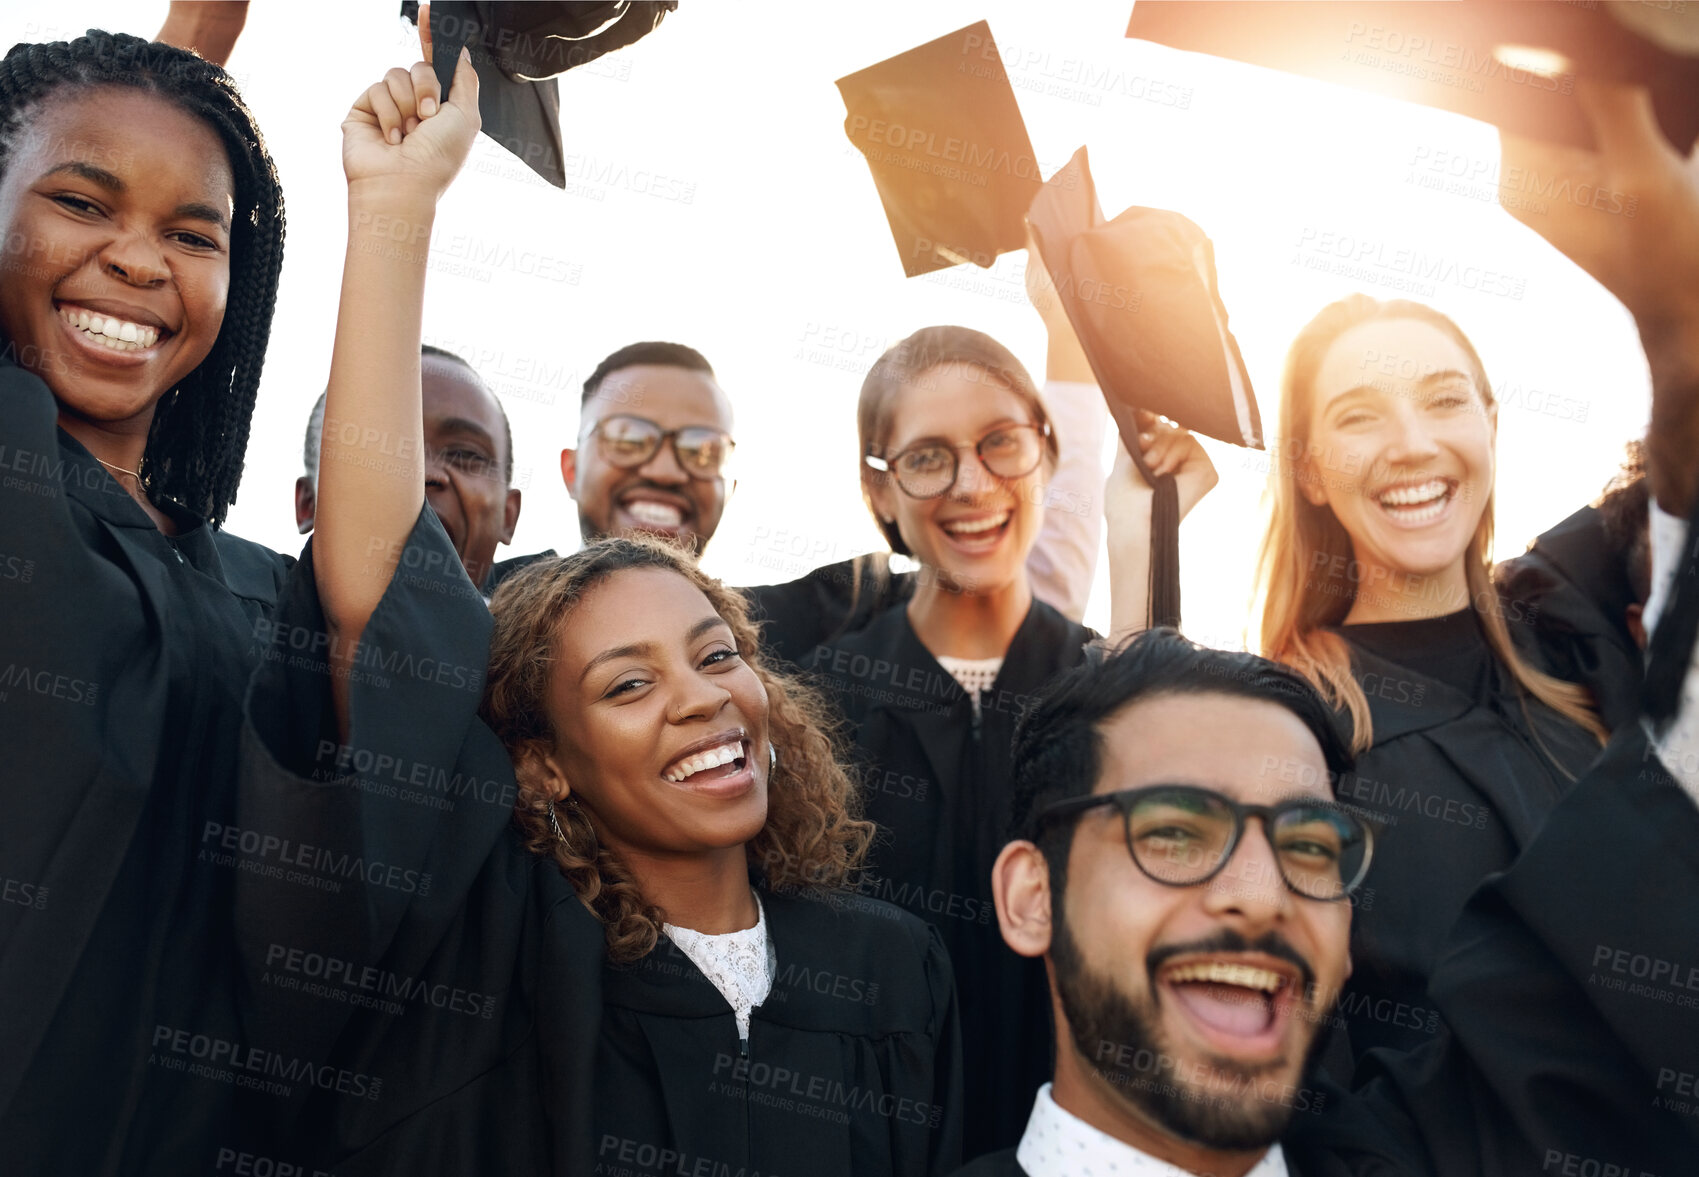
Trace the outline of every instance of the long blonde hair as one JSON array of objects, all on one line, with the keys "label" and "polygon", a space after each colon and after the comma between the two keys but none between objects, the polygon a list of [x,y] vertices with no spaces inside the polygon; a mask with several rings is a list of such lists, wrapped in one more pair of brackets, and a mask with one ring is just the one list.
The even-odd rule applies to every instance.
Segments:
[{"label": "long blonde hair", "polygon": [[555,837],[548,819],[551,792],[531,764],[556,738],[545,707],[554,664],[556,635],[587,592],[622,569],[657,568],[677,573],[698,589],[733,632],[739,653],[761,681],[769,702],[769,736],[779,759],[770,780],[767,823],[745,846],[749,866],[763,870],[770,889],[828,892],[846,888],[864,860],[876,827],[861,818],[861,794],[836,757],[830,707],[817,691],[768,667],[742,596],[703,573],[690,555],[662,541],[645,537],[620,537],[598,541],[569,556],[538,559],[502,583],[490,604],[495,623],[481,714],[513,758],[519,785],[516,820],[528,849],[555,862],[587,908],[605,925],[609,960],[628,963],[649,954],[659,940],[666,913],[647,900],[630,868],[599,839],[581,805],[554,806],[566,840]]},{"label": "long blonde hair", "polygon": [[[1309,461],[1315,378],[1328,351],[1341,334],[1375,320],[1408,319],[1430,324],[1455,341],[1470,361],[1470,375],[1488,412],[1495,404],[1484,366],[1471,343],[1453,321],[1434,309],[1410,300],[1380,301],[1358,293],[1324,307],[1300,332],[1290,348],[1283,374],[1277,452],[1270,465],[1269,494],[1273,510],[1259,552],[1256,581],[1262,607],[1260,631],[1261,653],[1299,671],[1353,721],[1353,753],[1371,748],[1374,738],[1367,697],[1351,670],[1350,649],[1343,638],[1325,628],[1343,623],[1355,599],[1354,552],[1349,534],[1328,506],[1311,504],[1301,491],[1300,480],[1314,476]],[[1466,585],[1492,655],[1510,672],[1522,689],[1603,742],[1609,737],[1585,688],[1534,669],[1516,650],[1502,614],[1492,576],[1493,497],[1490,489],[1479,523],[1464,553]]]}]

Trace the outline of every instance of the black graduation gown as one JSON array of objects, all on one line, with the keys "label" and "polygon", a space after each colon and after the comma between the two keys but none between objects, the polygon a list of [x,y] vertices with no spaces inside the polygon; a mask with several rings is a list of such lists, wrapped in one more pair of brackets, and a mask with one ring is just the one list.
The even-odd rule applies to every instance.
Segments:
[{"label": "black graduation gown", "polygon": [[[1381,823],[1369,876],[1353,901],[1353,974],[1338,1009],[1355,1060],[1376,1046],[1412,1050],[1438,1033],[1440,1021],[1426,988],[1443,940],[1475,887],[1490,874],[1508,868],[1555,804],[1601,750],[1593,736],[1521,691],[1506,669],[1491,657],[1472,609],[1432,619],[1338,627],[1351,649],[1353,673],[1368,699],[1375,741],[1336,788],[1339,799]],[[1570,609],[1533,610],[1528,601],[1505,601],[1506,620],[1523,657],[1548,673],[1572,670],[1582,656],[1559,656],[1592,640],[1544,623],[1576,616],[1573,594],[1547,595]],[[1617,706],[1631,708],[1632,687],[1623,683]]]},{"label": "black graduation gown", "polygon": [[934,923],[949,951],[960,994],[967,1115],[963,1154],[970,1157],[1017,1141],[1037,1088],[1050,1076],[1052,1038],[1046,977],[1041,962],[1017,957],[1003,943],[990,894],[990,868],[1008,838],[1012,799],[1010,759],[1014,726],[1021,710],[1051,677],[1083,660],[1083,646],[1096,635],[1036,599],[1013,640],[976,721],[970,698],[916,637],[903,604],[888,608],[860,630],[819,646],[805,664],[817,680],[831,691],[848,722],[864,784],[866,815],[881,827],[861,890],[906,908]]},{"label": "black graduation gown", "polygon": [[[1315,1081],[1315,1111],[1296,1114],[1282,1143],[1292,1177],[1525,1177],[1587,1174],[1591,1177],[1668,1177],[1699,1172],[1699,1123],[1693,1095],[1699,1067],[1699,810],[1648,754],[1644,736],[1632,724],[1622,729],[1582,782],[1559,804],[1511,869],[1481,886],[1452,930],[1432,981],[1433,1001],[1449,1028],[1415,1052],[1372,1055],[1364,1088],[1347,1095],[1324,1080]],[[960,1169],[958,1177],[1015,1177],[1021,1173],[1011,1150]]]},{"label": "black graduation gown", "polygon": [[257,656],[253,627],[269,615],[292,561],[185,516],[180,535],[169,539],[80,444],[56,428],[56,402],[42,381],[4,360],[0,365],[0,744],[6,756],[0,796],[0,1168],[30,1174],[187,1173],[197,1171],[211,1146],[245,1142],[248,1128],[236,1089],[194,1076],[156,1045],[182,1030],[232,1040],[239,1019],[229,910],[234,874],[195,860],[202,828],[230,818],[243,690]]},{"label": "black graduation gown", "polygon": [[596,1061],[597,1173],[642,1177],[702,1173],[827,1177],[945,1174],[959,1164],[962,1107],[959,1035],[949,960],[934,929],[890,905],[850,896],[833,902],[763,893],[777,976],[767,1000],[752,1011],[748,1040],[741,1043],[731,1007],[684,953],[666,938],[642,962],[603,969],[604,1017]]},{"label": "black graduation gown", "polygon": [[1526,621],[1524,636],[1535,641],[1547,672],[1590,689],[1607,728],[1612,731],[1637,714],[1644,657],[1627,626],[1627,607],[1640,602],[1628,576],[1629,553],[1607,532],[1598,510],[1585,506],[1538,537],[1525,555],[1500,563],[1493,575],[1509,621]]},{"label": "black graduation gown", "polygon": [[[433,514],[423,510],[401,558],[401,567],[365,630],[350,683],[350,735],[338,746],[324,667],[312,649],[325,627],[309,580],[281,606],[272,651],[250,695],[238,824],[259,849],[237,895],[242,945],[257,1009],[251,1043],[295,1076],[297,1059],[314,1068],[274,1102],[289,1160],[346,1176],[507,1173],[569,1177],[660,1164],[663,1150],[773,1173],[812,1172],[814,1163],[843,1164],[846,1175],[945,1171],[960,1159],[955,1020],[947,958],[922,923],[878,903],[839,911],[779,895],[766,899],[780,970],[777,994],[759,1014],[751,1042],[769,1089],[752,1092],[737,1123],[760,1127],[753,1137],[733,1137],[710,1082],[730,1081],[736,1068],[715,1068],[718,1055],[738,1052],[731,1010],[706,981],[603,968],[604,935],[554,865],[525,851],[511,822],[516,786],[506,750],[477,716],[491,622]],[[822,1115],[852,1092],[848,1126],[779,1107],[781,1098],[801,1105],[819,1088]],[[917,1103],[938,1123],[910,1124]]]}]

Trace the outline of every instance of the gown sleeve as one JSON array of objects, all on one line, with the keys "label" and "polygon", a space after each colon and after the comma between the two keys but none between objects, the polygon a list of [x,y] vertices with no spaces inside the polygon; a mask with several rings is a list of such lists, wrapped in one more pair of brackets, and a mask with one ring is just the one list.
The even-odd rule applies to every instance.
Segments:
[{"label": "gown sleeve", "polygon": [[1352,1172],[1419,1172],[1461,1177],[1508,1177],[1567,1171],[1664,1174],[1688,1171],[1699,1149],[1693,1094],[1699,1073],[1699,811],[1650,754],[1638,725],[1628,725],[1551,816],[1511,869],[1482,885],[1455,926],[1429,988],[1450,1032],[1410,1054],[1372,1051],[1365,1064],[1366,1082],[1340,1104],[1337,1115],[1300,1127],[1324,1129],[1327,1154],[1364,1158]]},{"label": "gown sleeve", "polygon": [[518,792],[506,751],[478,715],[492,621],[433,512],[423,508],[387,589],[363,633],[350,668],[348,735],[340,737],[331,699],[332,640],[315,592],[311,542],[294,571],[278,610],[261,629],[263,650],[246,698],[235,826],[203,837],[215,851],[236,856],[238,941],[257,1001],[276,1017],[266,1024],[280,1042],[303,1054],[328,1049],[347,1020],[347,1008],[320,1001],[310,1018],[265,979],[292,950],[399,977],[455,975],[457,985],[506,987],[525,904],[524,861],[507,832]]},{"label": "gown sleeve", "polygon": [[934,1018],[932,1038],[936,1045],[933,1077],[934,1087],[932,1105],[942,1109],[940,1120],[933,1134],[933,1149],[928,1171],[936,1177],[953,1172],[962,1160],[962,1134],[964,1118],[960,1018],[953,972],[948,953],[936,928],[929,926],[925,970],[930,989]]}]

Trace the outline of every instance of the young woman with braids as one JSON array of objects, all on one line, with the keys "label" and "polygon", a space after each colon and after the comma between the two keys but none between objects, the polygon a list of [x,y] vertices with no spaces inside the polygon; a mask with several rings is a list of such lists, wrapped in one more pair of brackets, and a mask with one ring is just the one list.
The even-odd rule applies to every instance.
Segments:
[{"label": "young woman with braids", "polygon": [[1339,798],[1386,822],[1353,924],[1355,971],[1341,1006],[1355,1057],[1376,1046],[1411,1048],[1431,1039],[1439,1024],[1425,993],[1444,932],[1481,879],[1510,865],[1550,809],[1599,752],[1610,729],[1635,711],[1640,659],[1625,622],[1628,558],[1607,542],[1596,512],[1585,508],[1541,537],[1532,552],[1493,573],[1491,560],[1497,407],[1478,352],[1453,321],[1425,305],[1356,295],[1324,308],[1298,336],[1286,361],[1281,410],[1282,461],[1271,478],[1272,514],[1260,562],[1263,652],[1303,672],[1338,708],[1358,754],[1356,773],[1338,787]]},{"label": "young woman with braids", "polygon": [[254,627],[269,616],[292,561],[220,530],[238,483],[275,302],[285,233],[281,189],[261,135],[228,75],[189,53],[127,36],[93,32],[69,43],[15,45],[0,62],[0,630],[0,748],[0,878],[0,1166],[26,1173],[186,1173],[206,1163],[210,1141],[240,1138],[234,1086],[192,1078],[160,1044],[178,1033],[234,1042],[237,1017],[229,909],[234,873],[197,862],[202,830],[232,822],[243,690],[258,659]]},{"label": "young woman with braids", "polygon": [[843,890],[872,836],[807,691],[767,668],[741,598],[703,576],[688,556],[653,541],[607,540],[568,557],[538,560],[503,584],[487,609],[424,498],[418,353],[427,251],[437,200],[464,160],[478,128],[477,79],[463,57],[446,102],[427,63],[391,72],[358,101],[343,127],[351,227],[321,453],[317,531],[268,631],[274,641],[250,691],[233,846],[255,864],[237,878],[237,930],[250,981],[247,1049],[311,1066],[311,1079],[273,1102],[276,1150],[289,1163],[341,1174],[704,1172],[922,1175],[947,1171],[960,1159],[959,1061],[953,983],[943,946],[921,921]]}]

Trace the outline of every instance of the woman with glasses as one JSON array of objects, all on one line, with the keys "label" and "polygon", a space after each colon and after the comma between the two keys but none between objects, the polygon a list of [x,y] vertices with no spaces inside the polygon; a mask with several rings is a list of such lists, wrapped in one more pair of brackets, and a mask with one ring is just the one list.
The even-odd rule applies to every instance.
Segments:
[{"label": "woman with glasses", "polygon": [[[863,495],[891,549],[920,563],[913,599],[886,608],[859,631],[817,647],[808,664],[840,702],[861,763],[868,816],[882,828],[859,888],[865,894],[897,903],[933,922],[951,953],[962,1003],[966,1107],[964,1153],[970,1156],[1012,1143],[1051,1058],[1048,1001],[1042,968],[1003,952],[989,895],[990,868],[1006,837],[1009,801],[1008,761],[1015,720],[1027,699],[1055,673],[1078,662],[1093,633],[1034,597],[1025,561],[1044,521],[1046,480],[1057,459],[1058,439],[1029,374],[1006,348],[981,332],[944,325],[920,330],[884,353],[863,382],[858,411]],[[1215,474],[1194,440],[1179,431],[1153,428],[1147,453],[1158,473],[1177,472],[1196,499]],[[1118,583],[1143,580],[1133,568],[1148,548],[1120,542],[1111,519],[1112,570]]]}]

